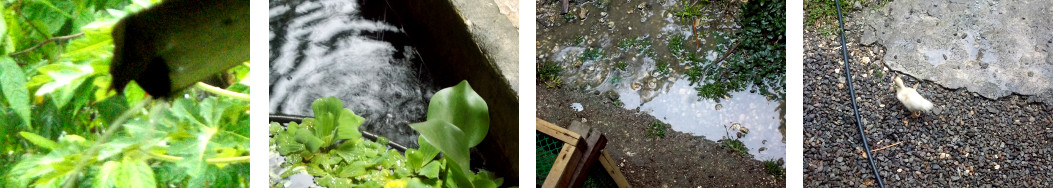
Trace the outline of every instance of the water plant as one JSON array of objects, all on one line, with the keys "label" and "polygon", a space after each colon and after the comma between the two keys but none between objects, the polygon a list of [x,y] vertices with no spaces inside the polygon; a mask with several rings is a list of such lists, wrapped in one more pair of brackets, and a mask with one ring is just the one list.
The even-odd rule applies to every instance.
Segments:
[{"label": "water plant", "polygon": [[[469,169],[470,161],[469,150],[483,141],[488,131],[489,117],[487,104],[471,87],[465,80],[458,85],[440,90],[432,97],[428,110],[427,121],[409,125],[420,134],[418,140],[419,148],[407,149],[404,154],[386,147],[387,140],[381,137],[376,142],[363,139],[358,129],[365,120],[350,110],[343,107],[343,102],[334,97],[321,98],[313,102],[314,118],[306,118],[300,123],[291,122],[286,127],[272,121],[269,132],[274,136],[270,143],[280,154],[286,157],[286,162],[281,165],[290,169],[280,176],[284,178],[296,173],[305,172],[315,177],[315,181],[319,186],[334,187],[351,187],[356,186],[381,187],[497,187],[503,184],[503,180],[484,170],[473,172]],[[444,154],[436,160],[439,153]],[[282,186],[280,183],[271,186]]]}]

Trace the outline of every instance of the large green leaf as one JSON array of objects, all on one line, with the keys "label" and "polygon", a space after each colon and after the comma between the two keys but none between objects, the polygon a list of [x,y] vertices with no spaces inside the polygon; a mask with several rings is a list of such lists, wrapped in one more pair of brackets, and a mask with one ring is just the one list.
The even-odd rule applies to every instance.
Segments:
[{"label": "large green leaf", "polygon": [[22,119],[23,125],[32,128],[31,120],[30,99],[26,85],[26,78],[25,74],[12,58],[8,56],[2,56],[0,59],[0,89],[2,92],[6,101]]},{"label": "large green leaf", "polygon": [[102,166],[99,170],[99,172],[96,176],[92,186],[94,188],[107,188],[114,187],[118,181],[118,177],[120,167],[120,163],[115,161],[108,161],[102,165]]},{"label": "large green leaf", "polygon": [[84,34],[84,36],[72,40],[65,50],[62,56],[74,62],[87,61],[102,59],[112,57],[112,54],[114,46],[111,36],[111,32],[114,22],[95,22],[82,27],[81,30]]},{"label": "large green leaf", "polygon": [[[437,148],[443,153],[445,157],[451,159],[453,162],[464,165],[457,165],[461,167],[460,172],[464,172],[466,176],[469,172],[468,167],[470,158],[469,153],[469,147],[464,143],[468,143],[468,137],[456,126],[448,122],[440,120],[430,120],[425,122],[410,124],[411,128],[419,132],[426,141]],[[453,165],[447,164],[449,167]]]},{"label": "large green leaf", "polygon": [[435,93],[432,98],[429,105],[427,117],[428,121],[444,121],[456,126],[464,133],[466,140],[465,144],[470,148],[480,143],[486,136],[490,122],[487,104],[471,87],[466,80],[453,87],[443,89]]},{"label": "large green leaf", "polygon": [[34,144],[40,147],[45,148],[50,150],[55,148],[58,147],[58,143],[41,136],[30,132],[20,132],[19,134],[24,138]]},{"label": "large green leaf", "polygon": [[153,171],[144,159],[134,157],[126,156],[121,162],[117,175],[116,187],[135,188],[152,188],[157,187]]}]

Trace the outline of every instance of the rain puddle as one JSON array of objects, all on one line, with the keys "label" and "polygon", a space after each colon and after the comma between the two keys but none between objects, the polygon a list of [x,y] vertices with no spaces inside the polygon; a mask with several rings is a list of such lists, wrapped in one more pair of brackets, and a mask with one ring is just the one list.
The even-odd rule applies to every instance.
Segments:
[{"label": "rain puddle", "polygon": [[[270,10],[270,105],[269,114],[312,116],[311,103],[318,98],[334,96],[342,100],[345,106],[366,119],[361,129],[387,137],[393,142],[416,148],[416,133],[406,124],[424,121],[429,100],[437,89],[414,48],[399,23],[391,23],[383,1],[367,1],[363,4],[353,0],[294,0],[290,1],[272,0]],[[271,148],[271,182],[280,181],[287,187],[313,187],[313,177],[304,172],[284,179],[277,176],[287,170],[279,165],[285,161]]]},{"label": "rain puddle", "polygon": [[[672,8],[681,2],[666,1],[655,4],[629,4],[611,1],[607,2],[588,3],[572,8],[570,12],[579,18],[584,14],[586,19],[567,22],[559,26],[539,31],[538,39],[555,41],[539,46],[539,61],[556,63],[562,67],[562,86],[603,92],[612,96],[616,94],[618,100],[625,109],[639,109],[670,125],[675,130],[715,140],[727,137],[735,138],[735,132],[729,129],[734,123],[750,129],[741,140],[757,160],[781,159],[785,157],[784,103],[749,91],[731,93],[730,97],[717,101],[700,98],[686,73],[691,68],[685,57],[674,57],[671,52],[682,50],[711,62],[720,58],[732,40],[734,31],[740,27],[735,22],[737,7],[713,4],[702,9],[704,16],[697,20],[682,20],[675,16]],[[691,29],[693,24],[698,24],[700,29]]]}]

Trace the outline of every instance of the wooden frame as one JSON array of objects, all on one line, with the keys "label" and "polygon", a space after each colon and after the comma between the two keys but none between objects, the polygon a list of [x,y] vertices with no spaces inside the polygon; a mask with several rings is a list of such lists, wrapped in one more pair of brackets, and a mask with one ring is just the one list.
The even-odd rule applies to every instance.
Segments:
[{"label": "wooden frame", "polygon": [[618,186],[620,188],[626,188],[630,187],[630,186],[625,177],[620,171],[620,170],[611,156],[604,150],[601,155],[599,160],[598,160]]},{"label": "wooden frame", "polygon": [[558,139],[565,142],[546,178],[541,187],[545,188],[560,187],[567,187],[570,183],[572,175],[576,170],[574,169],[578,164],[583,152],[579,146],[583,146],[585,142],[583,138],[578,134],[568,130],[564,129],[546,121],[540,119],[536,119],[536,130],[542,133]]}]

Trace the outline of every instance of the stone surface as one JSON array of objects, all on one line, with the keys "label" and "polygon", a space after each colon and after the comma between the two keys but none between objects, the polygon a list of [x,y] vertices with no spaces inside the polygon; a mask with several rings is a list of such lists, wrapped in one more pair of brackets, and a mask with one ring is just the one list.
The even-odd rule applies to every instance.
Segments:
[{"label": "stone surface", "polygon": [[1053,12],[1053,1],[1008,1],[998,2],[951,0],[950,2],[920,1],[894,1],[879,9],[868,11],[863,15],[865,24],[861,41],[868,45],[876,43],[884,46],[888,50],[883,59],[889,68],[922,79],[931,81],[948,88],[964,88],[988,98],[994,99],[1013,94],[1032,96],[1030,100],[1053,103],[1053,83],[1053,66]]}]

